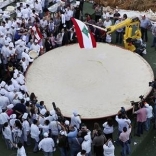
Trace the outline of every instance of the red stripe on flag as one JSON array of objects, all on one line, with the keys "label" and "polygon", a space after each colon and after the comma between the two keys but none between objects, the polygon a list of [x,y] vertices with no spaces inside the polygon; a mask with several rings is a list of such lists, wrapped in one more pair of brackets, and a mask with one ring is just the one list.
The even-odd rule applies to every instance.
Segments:
[{"label": "red stripe on flag", "polygon": [[42,35],[40,31],[36,25],[36,31],[40,38],[41,39],[42,39]]},{"label": "red stripe on flag", "polygon": [[92,42],[93,48],[95,48],[97,44],[96,43],[95,39],[91,31],[90,34]]},{"label": "red stripe on flag", "polygon": [[72,21],[74,25],[77,37],[80,48],[84,48],[83,39],[82,33],[77,23],[74,18],[71,18]]}]

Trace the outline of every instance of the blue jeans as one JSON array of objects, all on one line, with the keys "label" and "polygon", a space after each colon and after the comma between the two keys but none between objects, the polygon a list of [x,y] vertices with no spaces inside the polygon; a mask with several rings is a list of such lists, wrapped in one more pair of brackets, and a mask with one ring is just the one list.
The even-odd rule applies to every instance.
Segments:
[{"label": "blue jeans", "polygon": [[121,155],[124,156],[131,154],[130,153],[130,145],[127,140],[124,144],[122,141],[122,150]]},{"label": "blue jeans", "polygon": [[43,152],[44,154],[44,156],[53,156],[53,152]]},{"label": "blue jeans", "polygon": [[137,122],[137,135],[143,134],[143,133],[145,122]]},{"label": "blue jeans", "polygon": [[147,118],[146,122],[145,123],[145,130],[147,130],[147,132],[150,128],[150,126],[151,118]]},{"label": "blue jeans", "polygon": [[62,147],[59,148],[61,155],[59,156],[67,156],[68,154],[67,149]]}]

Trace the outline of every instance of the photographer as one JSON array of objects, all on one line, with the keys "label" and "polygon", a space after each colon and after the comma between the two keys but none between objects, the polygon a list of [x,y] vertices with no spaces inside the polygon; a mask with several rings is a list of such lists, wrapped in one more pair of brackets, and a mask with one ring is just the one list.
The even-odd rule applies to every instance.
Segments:
[{"label": "photographer", "polygon": [[[120,136],[121,132],[122,132],[124,127],[128,127],[127,128],[129,127],[128,122],[130,125],[131,121],[127,116],[125,111],[123,111],[123,106],[116,116],[115,119],[117,121],[118,125],[118,138]],[[117,142],[118,144],[119,140],[117,137]]]},{"label": "photographer", "polygon": [[135,109],[135,105],[133,105],[133,114],[136,114],[137,116],[137,131],[136,135],[140,137],[141,134],[143,134],[143,132],[146,120],[147,120],[147,111],[145,107],[144,106],[143,102],[142,102],[138,104],[138,108],[139,108],[136,112]]}]

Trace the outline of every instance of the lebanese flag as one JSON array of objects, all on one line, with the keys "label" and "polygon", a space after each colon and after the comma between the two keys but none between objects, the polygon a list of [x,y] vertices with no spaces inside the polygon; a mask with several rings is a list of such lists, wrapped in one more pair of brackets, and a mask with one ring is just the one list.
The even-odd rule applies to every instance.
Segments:
[{"label": "lebanese flag", "polygon": [[71,18],[72,22],[73,22],[77,37],[80,48],[94,48],[96,47],[96,43],[95,39],[93,35],[89,30],[87,26],[81,21],[74,18]]},{"label": "lebanese flag", "polygon": [[42,38],[42,35],[40,31],[36,25],[31,28],[31,29],[35,37],[35,39],[39,40],[37,41],[40,42]]}]

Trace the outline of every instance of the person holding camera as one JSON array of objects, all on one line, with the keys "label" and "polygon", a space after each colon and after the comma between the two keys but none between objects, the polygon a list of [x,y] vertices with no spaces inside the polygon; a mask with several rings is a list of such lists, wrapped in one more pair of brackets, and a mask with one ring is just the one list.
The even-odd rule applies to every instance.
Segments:
[{"label": "person holding camera", "polygon": [[137,116],[137,131],[136,135],[140,137],[141,134],[143,134],[143,132],[146,120],[147,120],[147,111],[145,107],[144,106],[143,102],[142,102],[138,104],[138,108],[139,108],[136,112],[135,109],[135,105],[133,105],[133,114],[136,114]]},{"label": "person holding camera", "polygon": [[127,128],[128,127],[123,127],[123,131],[121,133],[119,137],[120,142],[121,140],[122,150],[121,155],[124,156],[131,154],[130,153],[130,140],[129,139],[132,127],[129,122],[126,123],[130,126]]}]

